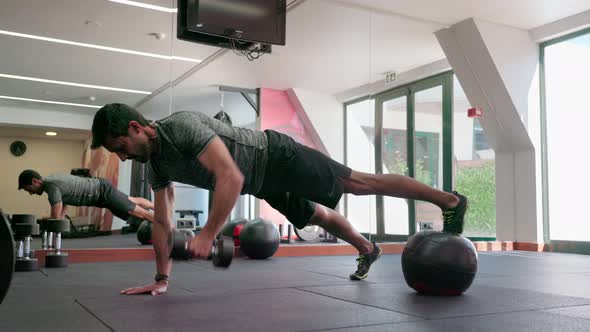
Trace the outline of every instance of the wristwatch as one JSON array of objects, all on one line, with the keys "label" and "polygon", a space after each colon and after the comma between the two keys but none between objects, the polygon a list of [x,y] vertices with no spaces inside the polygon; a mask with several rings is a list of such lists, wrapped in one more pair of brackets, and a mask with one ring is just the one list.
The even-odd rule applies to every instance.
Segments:
[{"label": "wristwatch", "polygon": [[157,282],[164,281],[168,281],[169,276],[164,274],[157,273],[155,276],[155,281]]}]

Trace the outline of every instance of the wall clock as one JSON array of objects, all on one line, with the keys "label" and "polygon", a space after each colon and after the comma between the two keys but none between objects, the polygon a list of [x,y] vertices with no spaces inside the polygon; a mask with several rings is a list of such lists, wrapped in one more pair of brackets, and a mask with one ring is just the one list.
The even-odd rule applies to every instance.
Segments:
[{"label": "wall clock", "polygon": [[17,140],[12,143],[11,142],[10,149],[11,153],[15,156],[17,157],[21,156],[26,152],[26,148],[27,148],[25,143]]}]

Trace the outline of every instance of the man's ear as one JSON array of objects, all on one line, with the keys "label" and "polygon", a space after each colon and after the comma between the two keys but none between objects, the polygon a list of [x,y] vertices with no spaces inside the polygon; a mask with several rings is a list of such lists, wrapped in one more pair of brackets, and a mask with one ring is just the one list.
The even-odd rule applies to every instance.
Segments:
[{"label": "man's ear", "polygon": [[132,132],[137,134],[138,133],[142,130],[143,127],[136,121],[130,121],[128,127],[128,129]]}]

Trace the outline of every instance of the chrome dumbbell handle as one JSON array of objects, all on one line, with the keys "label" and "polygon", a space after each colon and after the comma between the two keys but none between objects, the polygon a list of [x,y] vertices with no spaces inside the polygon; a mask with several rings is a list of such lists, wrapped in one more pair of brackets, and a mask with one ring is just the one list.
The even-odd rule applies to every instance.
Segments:
[{"label": "chrome dumbbell handle", "polygon": [[30,258],[31,248],[31,236],[29,235],[30,236],[26,236],[24,242],[23,258],[29,259]]},{"label": "chrome dumbbell handle", "polygon": [[24,255],[24,245],[23,240],[18,240],[17,257],[18,258],[22,258]]},{"label": "chrome dumbbell handle", "polygon": [[60,232],[56,232],[55,235],[55,251],[56,253],[60,253],[61,247],[61,234]]},{"label": "chrome dumbbell handle", "polygon": [[47,249],[52,249],[55,247],[53,246],[54,240],[53,242],[54,233],[52,232],[48,232],[48,238]]},{"label": "chrome dumbbell handle", "polygon": [[42,240],[42,249],[48,249],[48,233],[47,231],[43,231],[41,236]]}]

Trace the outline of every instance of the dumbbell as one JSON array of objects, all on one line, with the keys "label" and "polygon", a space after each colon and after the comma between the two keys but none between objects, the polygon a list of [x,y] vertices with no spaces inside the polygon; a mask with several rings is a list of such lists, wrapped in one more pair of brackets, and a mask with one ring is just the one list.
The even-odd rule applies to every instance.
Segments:
[{"label": "dumbbell", "polygon": [[12,229],[17,224],[22,223],[31,224],[35,224],[36,222],[36,216],[32,214],[13,214],[10,219]]},{"label": "dumbbell", "polygon": [[[171,250],[170,258],[186,260],[193,259],[192,254],[189,249],[189,243],[194,237],[193,232],[184,232],[180,230],[174,229],[171,234],[170,242]],[[234,248],[233,239],[228,237],[220,236],[213,243],[211,256],[214,266],[221,267],[227,267],[230,265],[233,258]]]},{"label": "dumbbell", "polygon": [[[9,218],[13,232],[15,229],[15,225],[20,223],[31,224],[35,224],[36,222],[36,216],[32,214],[15,214],[10,218]],[[29,252],[29,258],[35,258],[34,251],[31,247],[31,249]],[[38,231],[37,233],[30,235],[39,235]]]},{"label": "dumbbell", "polygon": [[[53,244],[52,242],[53,234],[50,234],[47,230],[47,218],[43,219],[41,219],[37,220],[37,224],[39,225],[41,237],[41,248],[44,250],[49,249],[53,249]],[[51,239],[51,244],[50,242]]]},{"label": "dumbbell", "polygon": [[46,259],[45,264],[46,267],[67,267],[68,263],[68,253],[61,251],[61,233],[65,232],[69,232],[70,228],[69,220],[63,219],[47,219],[47,231],[49,234],[53,234],[52,239],[55,248],[54,251],[47,253],[45,259]]},{"label": "dumbbell", "polygon": [[16,256],[15,265],[15,271],[34,271],[38,270],[38,259],[30,257],[31,249],[31,235],[39,235],[39,225],[35,223],[16,223],[14,226]]}]

